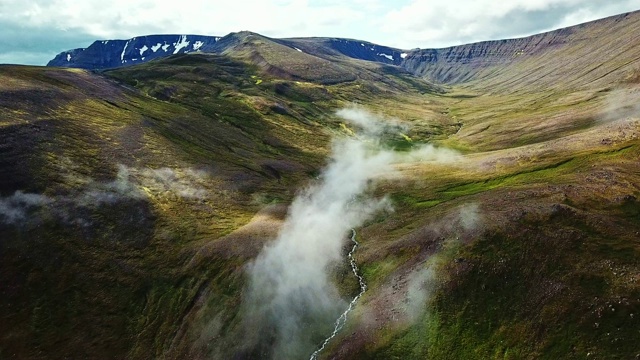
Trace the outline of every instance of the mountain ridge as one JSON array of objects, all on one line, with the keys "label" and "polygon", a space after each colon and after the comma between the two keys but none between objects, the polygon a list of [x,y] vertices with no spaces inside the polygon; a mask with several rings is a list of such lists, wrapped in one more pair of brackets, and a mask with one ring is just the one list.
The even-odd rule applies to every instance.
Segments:
[{"label": "mountain ridge", "polygon": [[212,48],[221,37],[198,35],[151,35],[139,36],[123,40],[96,40],[86,48],[78,48],[62,52],[48,62],[47,66],[74,67],[88,69],[105,69],[137,64],[161,57],[195,51],[202,48],[207,49]]},{"label": "mountain ridge", "polygon": [[[441,48],[416,48],[409,50],[385,46],[362,40],[330,37],[272,38],[248,31],[234,32],[222,37],[203,35],[149,35],[136,37],[126,40],[98,40],[86,48],[80,48],[62,52],[49,62],[47,66],[75,67],[93,70],[101,70],[133,65],[170,55],[198,52],[207,53],[227,53],[229,49],[246,40],[248,36],[256,36],[288,47],[295,50],[329,60],[342,56],[348,58],[398,66],[418,76],[427,78],[432,81],[445,84],[465,83],[484,76],[488,69],[515,64],[544,52],[549,48],[557,49],[578,44],[606,31],[610,27],[632,26],[640,28],[640,11],[634,11],[529,36],[508,39],[483,41]],[[626,41],[633,42],[633,38]]]}]

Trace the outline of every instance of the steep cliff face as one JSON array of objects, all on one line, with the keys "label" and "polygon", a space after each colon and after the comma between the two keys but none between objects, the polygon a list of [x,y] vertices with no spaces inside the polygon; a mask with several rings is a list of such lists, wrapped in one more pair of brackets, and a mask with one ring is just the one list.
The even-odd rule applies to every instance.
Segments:
[{"label": "steep cliff face", "polygon": [[81,48],[63,52],[59,54],[47,64],[47,66],[70,67],[89,69],[100,69],[113,68],[137,64],[161,57],[172,55],[199,51],[210,52],[221,37],[194,35],[151,35],[137,37],[127,40],[108,40],[96,41],[87,48]]},{"label": "steep cliff face", "polygon": [[562,29],[523,38],[482,42],[440,49],[422,49],[409,52],[400,65],[414,74],[442,83],[456,84],[472,82],[482,88],[509,87],[515,89],[525,86],[544,87],[570,86],[579,87],[595,81],[605,83],[610,82],[612,76],[620,77],[621,73],[632,71],[630,65],[640,58],[640,42],[637,35],[640,30],[640,10]]},{"label": "steep cliff face", "polygon": [[415,74],[428,77],[443,83],[458,83],[471,80],[483,68],[510,64],[518,61],[524,56],[530,56],[548,49],[566,44],[568,36],[575,31],[572,27],[560,30],[524,38],[481,42],[439,49],[422,49],[409,53],[401,65]]}]

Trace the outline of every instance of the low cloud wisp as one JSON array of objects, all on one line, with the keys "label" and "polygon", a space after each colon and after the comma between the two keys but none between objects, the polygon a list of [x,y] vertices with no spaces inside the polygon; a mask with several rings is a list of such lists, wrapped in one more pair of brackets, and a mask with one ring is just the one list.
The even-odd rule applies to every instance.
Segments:
[{"label": "low cloud wisp", "polygon": [[640,86],[635,86],[621,87],[613,90],[607,95],[604,101],[604,109],[600,116],[601,121],[610,122],[621,120],[629,120],[633,118],[637,119],[640,115]]},{"label": "low cloud wisp", "polygon": [[0,198],[0,224],[19,225],[29,223],[36,223],[42,220],[38,212],[50,214],[64,223],[74,224],[80,222],[79,214],[86,212],[78,208],[95,208],[105,205],[112,205],[123,201],[134,200],[147,200],[151,197],[164,196],[168,195],[188,200],[199,200],[207,198],[210,194],[205,186],[211,179],[205,172],[189,168],[179,169],[161,168],[157,169],[143,168],[134,168],[119,164],[117,173],[114,180],[107,182],[99,182],[90,178],[67,176],[67,181],[78,185],[78,190],[71,194],[50,196],[34,193],[26,193],[19,190],[8,196]]},{"label": "low cloud wisp", "polygon": [[404,314],[409,322],[414,323],[418,321],[424,315],[427,308],[427,302],[429,301],[439,285],[440,281],[437,277],[436,270],[438,263],[443,259],[447,259],[441,255],[458,246],[465,240],[462,239],[473,237],[475,233],[483,227],[483,221],[479,205],[478,203],[469,203],[458,207],[454,212],[443,217],[439,222],[428,225],[429,231],[438,237],[445,239],[441,245],[442,249],[438,252],[428,257],[418,268],[408,275],[408,282],[406,292]]},{"label": "low cloud wisp", "polygon": [[12,195],[4,198],[0,198],[0,219],[9,224],[23,221],[26,218],[29,211],[49,204],[53,201],[44,195],[29,193],[25,193],[21,191],[17,191]]},{"label": "low cloud wisp", "polygon": [[393,163],[405,161],[413,156],[418,160],[428,153],[430,160],[450,160],[455,155],[447,150],[440,154],[436,148],[415,150],[424,154],[398,153],[383,147],[378,137],[388,132],[401,130],[396,123],[392,123],[359,109],[346,109],[337,112],[343,119],[359,129],[354,137],[338,139],[333,143],[331,159],[318,181],[300,193],[291,205],[285,222],[277,238],[265,248],[248,268],[249,284],[244,294],[243,305],[245,339],[248,348],[242,349],[248,356],[256,355],[278,359],[295,359],[308,357],[331,331],[334,321],[346,306],[346,302],[341,299],[336,288],[330,281],[330,269],[343,260],[343,247],[348,240],[351,228],[360,226],[375,213],[390,209],[390,202],[384,198],[374,198],[370,193],[377,179],[393,177]]}]

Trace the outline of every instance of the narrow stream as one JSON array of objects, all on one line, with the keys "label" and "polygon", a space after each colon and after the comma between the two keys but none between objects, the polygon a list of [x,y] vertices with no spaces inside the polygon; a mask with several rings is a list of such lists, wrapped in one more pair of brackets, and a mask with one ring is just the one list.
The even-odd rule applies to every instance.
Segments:
[{"label": "narrow stream", "polygon": [[360,292],[353,298],[348,307],[337,319],[332,334],[325,339],[320,347],[311,355],[310,360],[316,360],[320,353],[326,346],[337,334],[343,327],[346,322],[348,313],[351,312],[359,298],[363,295],[367,288],[364,278],[359,274],[357,265],[353,256],[353,255],[359,244],[356,239],[356,231],[352,228],[352,233],[351,240],[354,244],[348,256],[353,273],[358,279],[360,287]]}]

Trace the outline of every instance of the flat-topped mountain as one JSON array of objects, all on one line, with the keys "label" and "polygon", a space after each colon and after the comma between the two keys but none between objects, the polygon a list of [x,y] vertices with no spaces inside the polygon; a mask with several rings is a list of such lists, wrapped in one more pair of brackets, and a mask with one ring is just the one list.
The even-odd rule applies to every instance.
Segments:
[{"label": "flat-topped mountain", "polygon": [[211,51],[220,38],[212,36],[190,35],[149,35],[136,37],[126,40],[102,40],[96,41],[86,48],[78,48],[63,52],[59,54],[47,64],[47,66],[70,67],[89,69],[107,69],[138,64],[158,58],[178,54],[200,51]]}]

